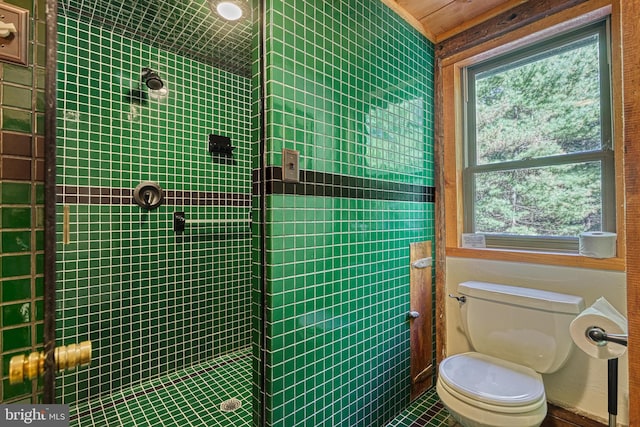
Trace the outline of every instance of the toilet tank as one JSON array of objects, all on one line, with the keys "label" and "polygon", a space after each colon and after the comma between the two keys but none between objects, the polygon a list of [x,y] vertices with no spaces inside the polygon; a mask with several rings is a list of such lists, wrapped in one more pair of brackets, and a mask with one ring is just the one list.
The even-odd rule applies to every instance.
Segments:
[{"label": "toilet tank", "polygon": [[540,373],[553,373],[562,367],[567,360],[574,345],[569,333],[570,322],[584,309],[584,302],[581,297],[534,289],[482,282],[471,281],[458,284],[458,292],[466,297],[466,302],[460,307],[466,335],[475,351],[529,367]]}]

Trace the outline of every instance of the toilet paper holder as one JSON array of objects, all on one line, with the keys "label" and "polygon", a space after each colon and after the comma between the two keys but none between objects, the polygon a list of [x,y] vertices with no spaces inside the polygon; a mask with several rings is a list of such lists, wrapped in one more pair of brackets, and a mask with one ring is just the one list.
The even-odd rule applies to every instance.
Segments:
[{"label": "toilet paper holder", "polygon": [[592,341],[599,346],[603,346],[610,342],[621,345],[626,346],[628,345],[628,334],[608,334],[601,328],[596,326],[588,327],[585,333],[586,337]]}]

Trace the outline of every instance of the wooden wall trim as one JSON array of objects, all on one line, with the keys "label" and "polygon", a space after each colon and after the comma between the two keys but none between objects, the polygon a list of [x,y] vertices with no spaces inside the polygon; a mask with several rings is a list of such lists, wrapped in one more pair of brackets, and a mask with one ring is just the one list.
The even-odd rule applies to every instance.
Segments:
[{"label": "wooden wall trim", "polygon": [[640,263],[637,258],[640,251],[640,178],[640,110],[640,46],[638,42],[640,38],[640,1],[620,0],[621,12],[623,59],[623,83],[624,129],[626,210],[627,256],[627,303],[629,338],[628,356],[629,368],[629,402],[636,402],[629,405],[629,426],[640,426],[640,393],[640,376],[638,372],[640,365],[640,348],[636,347],[640,341]]},{"label": "wooden wall trim", "polygon": [[445,309],[446,305],[445,294],[446,272],[446,251],[445,218],[446,211],[445,207],[444,157],[443,104],[442,66],[440,59],[435,59],[434,84],[434,170],[436,191],[435,210],[435,299],[436,355],[437,364],[446,356],[446,314]]},{"label": "wooden wall trim", "polygon": [[454,54],[480,44],[527,25],[539,20],[545,17],[575,6],[589,0],[537,0],[535,1],[529,1],[514,8],[504,12],[480,24],[437,44],[435,51],[437,56],[441,58],[449,57]]},{"label": "wooden wall trim", "polygon": [[604,427],[605,424],[581,415],[572,412],[566,409],[556,406],[552,404],[548,404],[547,416],[540,427]]}]

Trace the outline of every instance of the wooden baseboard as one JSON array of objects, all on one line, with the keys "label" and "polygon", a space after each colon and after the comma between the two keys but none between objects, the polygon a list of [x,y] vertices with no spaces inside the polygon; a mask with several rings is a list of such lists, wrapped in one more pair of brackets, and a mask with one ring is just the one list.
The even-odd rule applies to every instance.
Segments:
[{"label": "wooden baseboard", "polygon": [[548,407],[547,415],[541,426],[542,427],[606,427],[606,425],[592,419],[574,413],[566,409],[549,404]]}]

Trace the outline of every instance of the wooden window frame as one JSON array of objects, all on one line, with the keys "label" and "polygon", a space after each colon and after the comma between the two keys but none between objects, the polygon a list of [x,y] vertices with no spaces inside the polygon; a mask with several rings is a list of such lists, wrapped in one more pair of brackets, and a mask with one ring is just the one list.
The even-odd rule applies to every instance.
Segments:
[{"label": "wooden window frame", "polygon": [[[536,263],[540,264],[624,271],[626,251],[625,230],[623,158],[622,95],[620,85],[615,83],[622,80],[619,17],[609,1],[594,0],[568,9],[451,56],[441,60],[442,122],[443,164],[444,216],[446,256]],[[616,216],[617,254],[615,258],[600,259],[585,257],[577,254],[505,249],[472,249],[459,247],[464,224],[462,179],[463,159],[462,81],[461,76],[463,68],[546,39],[560,33],[573,30],[612,15],[611,24],[612,42],[611,63],[613,134],[613,143],[615,155]]]}]

